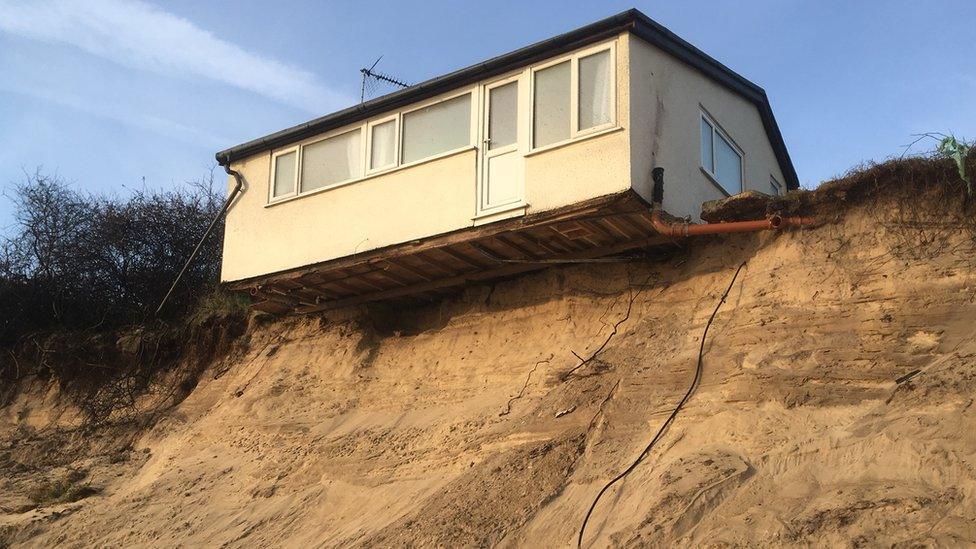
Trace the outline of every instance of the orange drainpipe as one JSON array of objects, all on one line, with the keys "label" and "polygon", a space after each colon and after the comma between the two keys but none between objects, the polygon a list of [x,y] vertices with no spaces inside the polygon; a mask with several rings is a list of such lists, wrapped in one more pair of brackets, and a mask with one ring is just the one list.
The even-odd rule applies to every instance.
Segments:
[{"label": "orange drainpipe", "polygon": [[701,235],[733,233],[754,232],[765,230],[777,230],[789,228],[798,228],[812,224],[814,219],[807,217],[786,217],[774,215],[766,219],[760,220],[698,224],[682,221],[673,222],[665,221],[662,216],[663,188],[664,169],[659,167],[652,170],[653,185],[651,222],[655,230],[663,235],[673,237],[685,237]]}]

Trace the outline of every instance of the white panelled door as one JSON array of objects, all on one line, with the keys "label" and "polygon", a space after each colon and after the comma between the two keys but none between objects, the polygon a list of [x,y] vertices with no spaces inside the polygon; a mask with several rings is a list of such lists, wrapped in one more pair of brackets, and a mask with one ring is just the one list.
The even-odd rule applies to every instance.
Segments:
[{"label": "white panelled door", "polygon": [[506,206],[520,205],[524,200],[524,186],[522,180],[522,158],[519,152],[519,79],[511,79],[485,86],[484,133],[485,137],[481,149],[483,157],[480,181],[478,215],[489,215],[494,211],[504,210]]}]

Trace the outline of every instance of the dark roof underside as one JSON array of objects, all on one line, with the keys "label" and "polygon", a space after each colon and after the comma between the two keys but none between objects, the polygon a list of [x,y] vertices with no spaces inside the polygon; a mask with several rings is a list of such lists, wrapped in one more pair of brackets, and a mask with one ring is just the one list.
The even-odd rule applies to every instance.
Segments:
[{"label": "dark roof underside", "polygon": [[637,10],[632,9],[600,21],[494,58],[357,105],[219,152],[215,156],[221,165],[289,144],[468,85],[484,80],[628,31],[698,70],[713,80],[755,104],[762,120],[765,130],[789,189],[796,189],[800,184],[764,90],[717,61]]}]

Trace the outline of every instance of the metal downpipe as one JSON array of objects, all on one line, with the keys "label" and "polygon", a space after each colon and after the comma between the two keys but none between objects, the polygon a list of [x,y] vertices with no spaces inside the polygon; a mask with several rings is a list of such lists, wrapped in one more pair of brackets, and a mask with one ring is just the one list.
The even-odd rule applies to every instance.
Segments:
[{"label": "metal downpipe", "polygon": [[225,172],[235,178],[236,184],[227,197],[219,212],[214,217],[204,234],[199,241],[158,306],[154,314],[158,316],[166,303],[200,251],[203,245],[212,232],[219,220],[224,217],[227,211],[234,200],[243,190],[245,185],[243,176],[238,171],[231,169],[229,163],[223,166]]}]

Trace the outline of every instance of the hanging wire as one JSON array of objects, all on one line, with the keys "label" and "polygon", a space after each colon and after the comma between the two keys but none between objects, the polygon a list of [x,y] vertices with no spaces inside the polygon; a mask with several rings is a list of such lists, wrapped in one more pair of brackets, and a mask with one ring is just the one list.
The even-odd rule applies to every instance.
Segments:
[{"label": "hanging wire", "polygon": [[584,533],[588,522],[595,508],[602,497],[612,486],[633,471],[650,452],[666,430],[692,395],[700,382],[703,370],[703,359],[705,342],[709,330],[715,317],[731,291],[740,272],[747,263],[743,261],[736,270],[727,288],[721,297],[707,322],[702,335],[698,354],[697,363],[693,379],[687,391],[666,420],[661,426],[655,435],[630,466],[604,485],[593,501],[586,514],[579,530],[577,544],[578,549],[582,547]]}]

